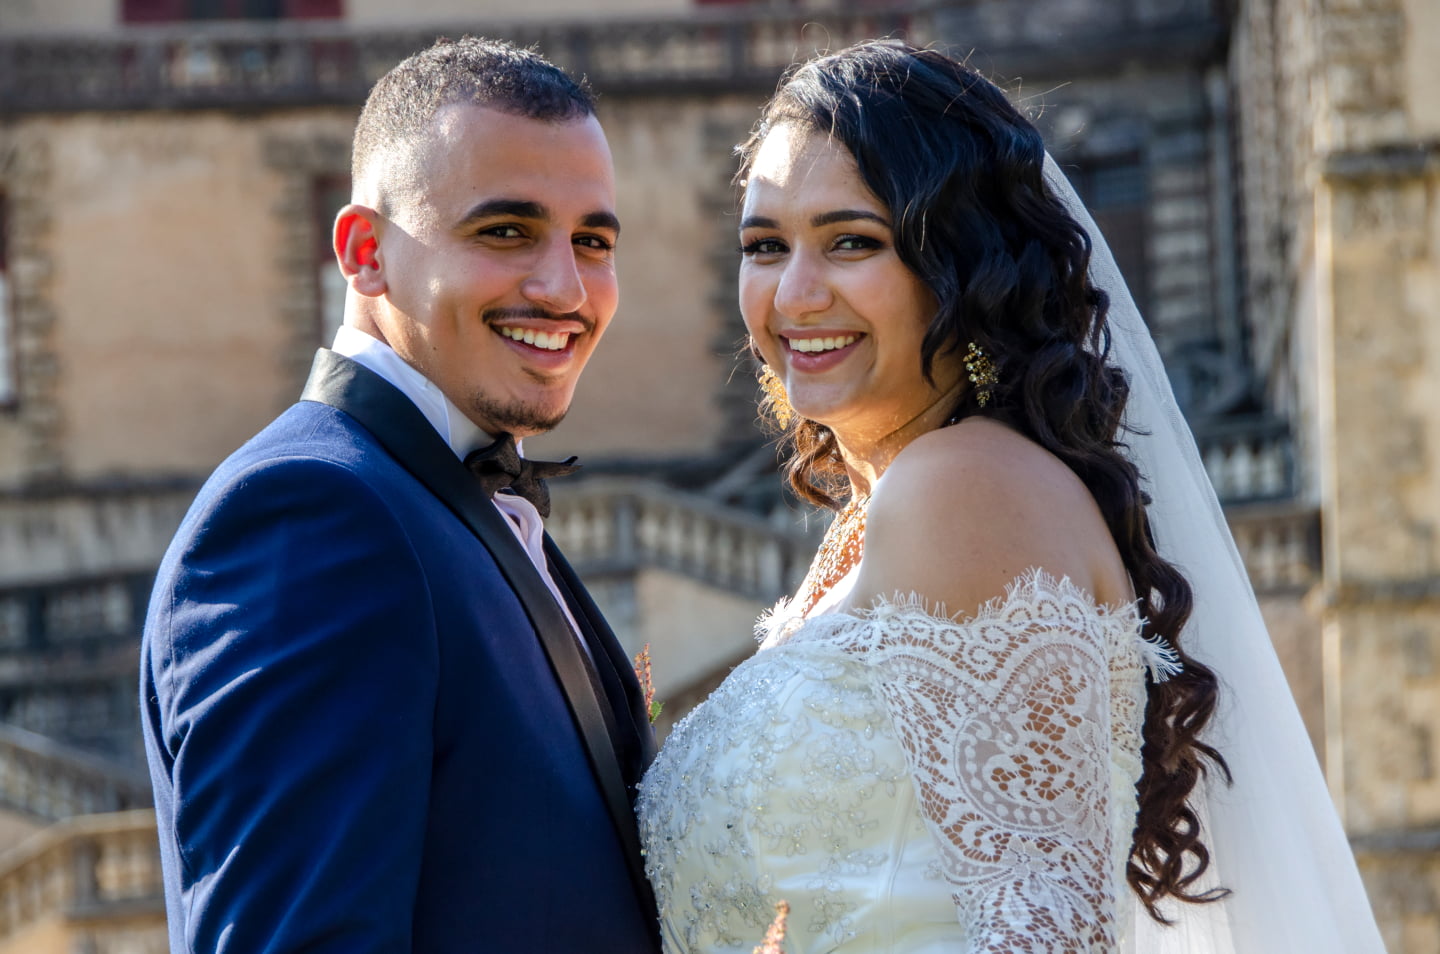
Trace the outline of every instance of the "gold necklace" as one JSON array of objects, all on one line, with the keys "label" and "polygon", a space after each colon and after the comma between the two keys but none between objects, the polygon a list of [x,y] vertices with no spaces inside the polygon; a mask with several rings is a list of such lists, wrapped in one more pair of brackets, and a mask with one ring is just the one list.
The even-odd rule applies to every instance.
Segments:
[{"label": "gold necklace", "polygon": [[817,602],[860,561],[863,551],[868,496],[857,496],[852,498],[836,516],[827,530],[794,601],[801,609],[801,615],[807,615]]}]

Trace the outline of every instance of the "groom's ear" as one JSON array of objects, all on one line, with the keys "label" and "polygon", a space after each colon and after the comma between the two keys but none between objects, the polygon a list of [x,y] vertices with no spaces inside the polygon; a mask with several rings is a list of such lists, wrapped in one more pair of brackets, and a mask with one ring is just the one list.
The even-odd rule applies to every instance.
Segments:
[{"label": "groom's ear", "polygon": [[361,295],[373,298],[384,294],[387,289],[381,265],[378,237],[380,216],[373,208],[351,203],[341,208],[337,214],[333,232],[333,245],[339,266],[349,286]]}]

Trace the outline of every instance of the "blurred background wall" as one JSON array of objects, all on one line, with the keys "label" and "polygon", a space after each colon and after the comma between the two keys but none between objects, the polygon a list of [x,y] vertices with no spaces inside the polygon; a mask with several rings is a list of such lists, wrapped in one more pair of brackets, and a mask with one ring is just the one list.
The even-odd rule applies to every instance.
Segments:
[{"label": "blurred background wall", "polygon": [[621,308],[561,428],[530,446],[535,454],[582,454],[585,474],[557,486],[553,528],[632,652],[650,643],[667,726],[750,652],[752,619],[800,577],[824,521],[782,496],[772,448],[754,426],[754,374],[739,354],[732,152],[786,65],[815,51],[881,35],[954,48],[1014,93],[1094,211],[1151,324],[1235,535],[1358,856],[1392,954],[1440,951],[1440,322],[1440,4],[1432,0],[616,0],[603,6],[570,0],[408,0],[0,0],[0,851],[0,953],[163,951],[157,864],[135,703],[136,651],[151,575],[195,488],[219,461],[296,398],[313,354],[339,322],[343,288],[329,250],[329,222],[347,197],[350,129],[370,82],[441,33],[479,33],[528,43],[596,86],[619,177]]}]

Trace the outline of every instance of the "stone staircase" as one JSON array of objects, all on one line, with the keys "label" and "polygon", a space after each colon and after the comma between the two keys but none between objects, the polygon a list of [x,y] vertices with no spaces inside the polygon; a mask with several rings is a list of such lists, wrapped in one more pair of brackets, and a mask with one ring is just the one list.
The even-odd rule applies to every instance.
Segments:
[{"label": "stone staircase", "polygon": [[127,811],[76,816],[51,825],[0,857],[0,954],[161,954],[168,950],[154,814],[146,808]]},{"label": "stone staircase", "polygon": [[148,779],[130,767],[16,727],[0,724],[0,831],[17,840],[0,854],[0,954],[159,954],[167,949],[155,822]]},{"label": "stone staircase", "polygon": [[818,532],[806,532],[788,515],[775,521],[719,502],[703,494],[680,491],[641,481],[611,478],[585,481],[573,493],[557,488],[547,529],[585,580],[631,574],[646,567],[677,573],[709,587],[767,603],[793,590],[803,576],[818,540]]}]

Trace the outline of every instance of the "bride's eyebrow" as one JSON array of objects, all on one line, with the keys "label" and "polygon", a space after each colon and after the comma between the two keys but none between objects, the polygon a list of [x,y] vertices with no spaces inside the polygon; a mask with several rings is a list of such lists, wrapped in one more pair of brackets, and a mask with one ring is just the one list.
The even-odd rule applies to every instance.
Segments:
[{"label": "bride's eyebrow", "polygon": [[[882,216],[866,210],[842,209],[816,214],[810,221],[811,227],[817,228],[836,223],[855,221],[872,221],[888,228],[892,227],[890,222]],[[749,228],[762,228],[775,229],[779,227],[776,220],[762,216],[746,216],[740,223],[739,228],[743,230]]]},{"label": "bride's eyebrow", "polygon": [[821,227],[831,224],[861,220],[872,221],[887,228],[891,227],[889,222],[883,217],[870,211],[849,209],[842,209],[817,214],[811,220],[811,227]]}]

